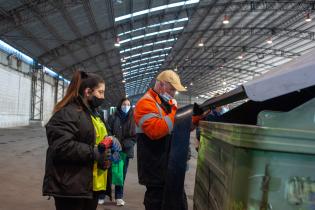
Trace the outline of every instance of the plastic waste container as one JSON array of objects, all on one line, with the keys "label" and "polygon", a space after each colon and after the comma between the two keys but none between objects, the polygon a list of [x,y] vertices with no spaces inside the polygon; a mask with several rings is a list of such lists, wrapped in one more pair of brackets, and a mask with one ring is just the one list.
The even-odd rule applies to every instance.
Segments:
[{"label": "plastic waste container", "polygon": [[198,158],[194,197],[194,210],[260,210],[264,209],[287,210],[315,210],[315,98],[288,112],[270,111],[261,111],[257,118],[257,125],[245,125],[229,123],[211,122],[201,122],[201,140]]}]

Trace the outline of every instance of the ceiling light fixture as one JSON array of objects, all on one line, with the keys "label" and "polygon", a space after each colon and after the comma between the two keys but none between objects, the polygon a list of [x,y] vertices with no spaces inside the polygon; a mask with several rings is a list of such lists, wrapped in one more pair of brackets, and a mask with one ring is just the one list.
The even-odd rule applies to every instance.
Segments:
[{"label": "ceiling light fixture", "polygon": [[126,80],[122,80],[122,83],[126,83]]},{"label": "ceiling light fixture", "polygon": [[312,19],[310,15],[310,13],[306,13],[305,17],[305,21],[308,22],[310,22]]},{"label": "ceiling light fixture", "polygon": [[269,44],[272,44],[273,42],[271,37],[270,36],[267,40],[268,45]]},{"label": "ceiling light fixture", "polygon": [[243,59],[244,57],[243,53],[237,57],[240,59]]},{"label": "ceiling light fixture", "polygon": [[223,24],[226,24],[224,25],[229,24],[229,17],[226,15],[224,15]]},{"label": "ceiling light fixture", "polygon": [[193,86],[193,82],[191,82],[190,85]]},{"label": "ceiling light fixture", "polygon": [[204,45],[204,44],[201,39],[200,42],[198,44],[199,47],[203,47]]},{"label": "ceiling light fixture", "polygon": [[199,3],[200,0],[185,0],[187,1],[183,1],[169,4],[156,7],[135,12],[134,13],[125,15],[118,17],[115,18],[115,22],[122,21],[122,20],[134,18],[134,17],[158,11],[172,8],[177,7],[185,6],[187,5]]},{"label": "ceiling light fixture", "polygon": [[119,47],[120,45],[120,41],[119,37],[117,37],[114,45],[116,46],[114,47]]}]

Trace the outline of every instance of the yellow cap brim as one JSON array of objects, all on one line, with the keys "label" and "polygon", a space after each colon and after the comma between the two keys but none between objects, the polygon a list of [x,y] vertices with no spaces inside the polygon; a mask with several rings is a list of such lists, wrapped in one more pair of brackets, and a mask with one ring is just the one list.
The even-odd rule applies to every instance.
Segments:
[{"label": "yellow cap brim", "polygon": [[180,84],[172,84],[172,85],[176,90],[180,92],[187,91],[187,89]]}]

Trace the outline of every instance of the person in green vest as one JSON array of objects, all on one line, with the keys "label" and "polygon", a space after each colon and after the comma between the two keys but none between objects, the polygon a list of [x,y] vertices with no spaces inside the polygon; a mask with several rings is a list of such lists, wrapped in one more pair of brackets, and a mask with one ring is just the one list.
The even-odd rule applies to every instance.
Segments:
[{"label": "person in green vest", "polygon": [[53,115],[46,126],[46,133],[48,141],[48,147],[47,151],[45,173],[43,185],[43,196],[54,196],[56,210],[94,210],[97,208],[99,192],[106,190],[107,177],[107,173],[110,163],[111,147],[121,148],[119,141],[115,137],[109,136],[105,126],[97,112],[96,109],[103,104],[105,95],[105,82],[101,77],[95,74],[76,71],[73,76],[64,98],[56,104]]}]

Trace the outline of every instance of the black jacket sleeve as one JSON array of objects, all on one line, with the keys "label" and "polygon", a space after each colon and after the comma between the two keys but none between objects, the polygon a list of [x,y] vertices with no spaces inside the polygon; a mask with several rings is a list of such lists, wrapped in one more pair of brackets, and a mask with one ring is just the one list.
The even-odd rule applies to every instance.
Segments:
[{"label": "black jacket sleeve", "polygon": [[62,109],[53,116],[46,126],[46,133],[48,140],[49,148],[52,152],[54,161],[85,163],[90,162],[94,159],[93,146],[83,142],[78,141],[79,135],[78,122],[79,124],[79,118],[76,110]]}]

